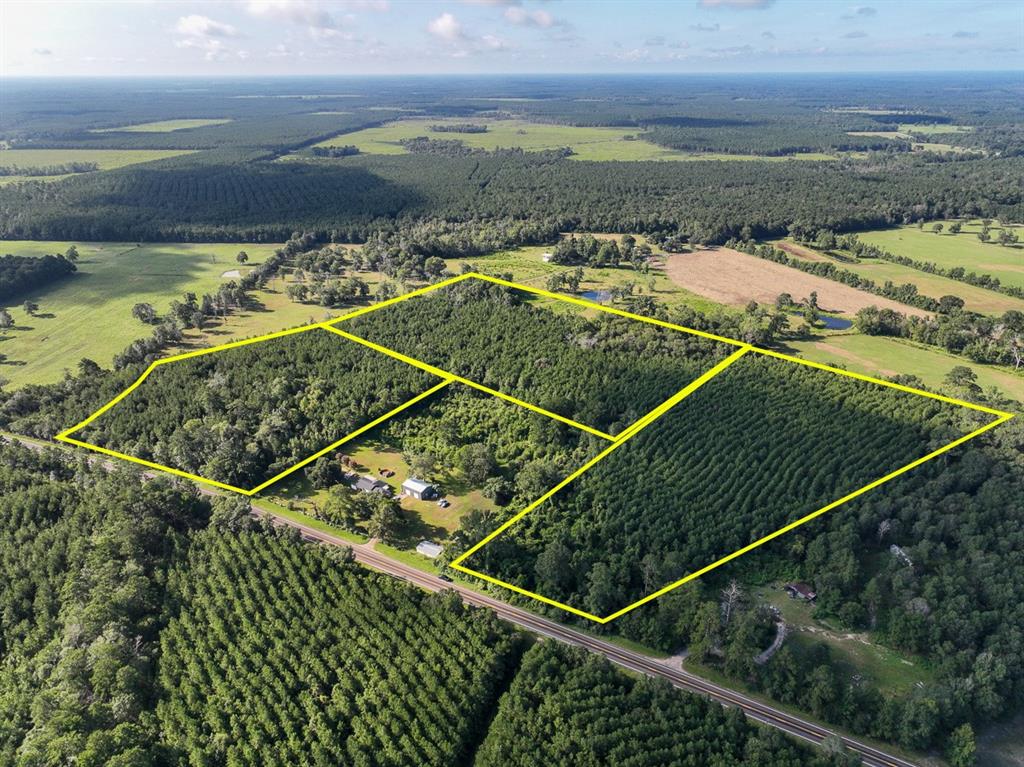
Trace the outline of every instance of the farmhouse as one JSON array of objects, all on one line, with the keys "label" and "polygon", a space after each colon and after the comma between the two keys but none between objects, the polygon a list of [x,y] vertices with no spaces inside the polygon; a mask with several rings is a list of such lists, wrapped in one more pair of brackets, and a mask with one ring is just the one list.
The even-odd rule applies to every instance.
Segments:
[{"label": "farmhouse", "polygon": [[415,478],[411,477],[403,482],[401,488],[403,494],[418,500],[430,500],[436,496],[436,489],[431,484]]},{"label": "farmhouse", "polygon": [[423,540],[419,542],[416,548],[417,553],[432,559],[438,557],[442,552],[443,548],[441,545],[431,541]]},{"label": "farmhouse", "polygon": [[352,485],[353,489],[361,492],[376,493],[387,496],[391,496],[391,488],[384,482],[373,477],[364,475],[358,478]]},{"label": "farmhouse", "polygon": [[784,588],[791,598],[812,602],[816,597],[816,593],[811,586],[805,583],[795,582],[786,584]]}]

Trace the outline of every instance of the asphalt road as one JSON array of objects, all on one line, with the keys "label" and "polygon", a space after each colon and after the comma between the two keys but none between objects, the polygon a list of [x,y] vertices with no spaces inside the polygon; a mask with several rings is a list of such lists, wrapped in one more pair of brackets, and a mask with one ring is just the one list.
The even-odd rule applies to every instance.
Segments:
[{"label": "asphalt road", "polygon": [[[454,590],[468,604],[493,610],[498,616],[528,631],[600,654],[621,667],[653,677],[664,678],[676,687],[706,696],[724,705],[739,707],[750,718],[817,745],[834,733],[828,729],[642,654],[591,636],[497,599],[406,565],[376,551],[371,543],[355,544],[279,515],[253,501],[254,513],[268,517],[276,524],[297,528],[306,541],[350,548],[358,562],[377,571],[396,577],[429,591]],[[849,750],[858,754],[866,767],[917,767],[913,763],[850,738],[842,736],[842,741]],[[44,445],[7,433],[0,438],[18,442],[33,449],[40,449]],[[202,494],[215,496],[226,494],[212,488],[196,484]],[[113,461],[97,459],[105,467],[112,467]],[[147,472],[147,476],[155,476],[157,472]]]}]

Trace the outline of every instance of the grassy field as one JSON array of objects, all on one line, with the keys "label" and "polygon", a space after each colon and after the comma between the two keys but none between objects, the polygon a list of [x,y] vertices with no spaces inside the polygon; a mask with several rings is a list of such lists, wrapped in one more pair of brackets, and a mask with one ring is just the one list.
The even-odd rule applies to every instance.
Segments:
[{"label": "grassy field", "polygon": [[174,119],[170,120],[158,121],[109,128],[92,130],[91,133],[132,132],[163,133],[229,123],[232,119]]},{"label": "grassy field", "polygon": [[[608,160],[634,161],[639,160],[761,160],[784,161],[788,159],[833,160],[834,156],[818,153],[809,153],[787,157],[760,157],[751,155],[697,154],[674,151],[640,139],[626,140],[625,136],[636,136],[638,131],[630,129],[539,124],[516,120],[484,120],[467,118],[454,120],[424,118],[398,121],[382,126],[336,136],[317,145],[326,147],[352,145],[369,154],[405,154],[407,150],[398,143],[402,140],[425,136],[435,139],[458,140],[470,147],[491,150],[501,147],[508,148],[516,147],[531,151],[572,147],[574,159],[599,161]],[[447,123],[487,124],[487,133],[431,132],[431,125]]]},{"label": "grassy field", "polygon": [[[74,162],[83,162],[96,163],[100,170],[106,170],[188,154],[192,154],[194,150],[137,150],[115,149],[9,149],[0,151],[0,166],[34,167],[58,165]],[[0,184],[7,184],[27,180],[56,180],[68,177],[66,174],[54,176],[0,176]]]},{"label": "grassy field", "polygon": [[858,263],[837,262],[839,267],[873,280],[878,286],[889,280],[897,285],[908,283],[914,284],[921,294],[937,299],[944,295],[955,295],[965,300],[965,308],[975,312],[999,315],[1010,309],[1024,311],[1024,300],[934,274],[927,273],[908,266],[872,258]]},{"label": "grassy field", "polygon": [[[151,334],[151,328],[130,316],[134,303],[149,302],[161,313],[185,292],[213,292],[227,278],[221,275],[239,269],[234,257],[241,248],[250,253],[250,264],[259,263],[278,246],[272,245],[198,244],[158,244],[138,246],[132,243],[75,243],[80,253],[77,272],[55,284],[25,296],[39,303],[38,315],[30,318],[18,304],[10,309],[17,326],[0,339],[0,351],[8,358],[0,368],[0,374],[15,386],[30,383],[49,383],[59,380],[65,368],[74,369],[81,358],[87,357],[105,366],[133,340]],[[231,317],[224,328],[212,328],[206,336],[216,344],[240,334],[251,335],[303,323],[315,308],[293,304],[277,294],[256,296],[266,304],[266,311],[247,312],[245,316]],[[71,242],[9,241],[0,244],[2,252],[28,256],[64,252]]]},{"label": "grassy field", "polygon": [[1024,403],[1024,372],[1016,373],[1010,369],[974,363],[964,357],[953,355],[933,347],[924,347],[899,339],[850,333],[833,335],[812,340],[791,342],[790,351],[813,361],[840,366],[855,372],[884,377],[900,374],[910,374],[918,376],[928,388],[948,391],[943,379],[954,366],[968,366],[976,373],[979,385],[986,389],[993,386],[1014,399]]},{"label": "grassy field", "polygon": [[[998,278],[1004,284],[1024,288],[1024,247],[1006,247],[993,243],[983,243],[976,237],[982,226],[979,220],[961,222],[964,230],[959,234],[935,234],[929,230],[934,222],[929,222],[920,230],[915,226],[864,232],[858,235],[863,242],[878,246],[894,254],[908,257],[917,261],[930,262],[947,269],[958,267],[981,274],[986,273]],[[993,238],[997,237],[1002,227],[997,221],[990,226]],[[1024,225],[1011,227],[1024,241]],[[943,221],[944,227],[947,231],[951,221]]]}]

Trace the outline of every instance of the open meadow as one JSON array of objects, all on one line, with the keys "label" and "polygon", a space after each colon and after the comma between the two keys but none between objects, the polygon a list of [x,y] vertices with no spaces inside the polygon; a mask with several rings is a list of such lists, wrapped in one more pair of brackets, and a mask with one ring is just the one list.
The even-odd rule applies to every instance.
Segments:
[{"label": "open meadow", "polygon": [[[164,244],[106,243],[75,243],[80,255],[77,272],[50,286],[25,295],[40,306],[35,316],[28,316],[21,304],[9,308],[16,325],[0,339],[0,351],[6,356],[0,374],[15,386],[31,383],[51,383],[60,379],[65,369],[74,369],[81,358],[89,358],[106,367],[133,340],[150,335],[152,328],[131,316],[135,303],[151,303],[160,315],[168,309],[171,300],[180,300],[185,292],[210,293],[240,272],[234,256],[243,249],[251,256],[247,268],[261,262],[279,246],[274,245],[198,244]],[[316,308],[293,304],[281,294],[257,295],[257,299],[271,303],[261,311],[246,312],[229,318],[224,327],[209,329],[205,343],[220,343],[238,335],[252,335],[306,322]],[[9,241],[0,244],[2,252],[30,256],[65,252],[71,242]]]},{"label": "open meadow", "polygon": [[[107,149],[76,148],[74,149],[8,149],[0,150],[0,167],[31,168],[62,165],[70,163],[95,163],[100,171],[113,169],[193,153],[192,150]],[[67,178],[69,174],[49,176],[30,176],[18,175],[0,176],[0,185],[29,180],[41,180],[52,181]]]},{"label": "open meadow", "polygon": [[[920,262],[931,262],[945,269],[960,267],[978,274],[989,274],[999,279],[1001,283],[1024,288],[1024,247],[1004,247],[993,242],[983,243],[976,237],[981,228],[981,221],[973,220],[962,223],[962,231],[958,234],[949,234],[948,229],[952,221],[941,221],[945,229],[940,235],[929,231],[934,222],[929,222],[921,229],[911,226],[858,233],[858,237],[864,242],[880,247],[896,255],[904,256]],[[992,222],[990,234],[994,240],[1002,229],[1001,222]],[[1024,241],[1024,226],[1010,225],[1020,239]]]},{"label": "open meadow", "polygon": [[[423,118],[398,121],[382,126],[339,135],[315,145],[323,147],[353,145],[366,154],[406,154],[407,150],[401,145],[401,141],[425,136],[437,140],[459,140],[469,147],[487,150],[502,148],[519,148],[529,151],[555,150],[570,146],[573,159],[597,161],[694,160],[761,160],[784,161],[790,159],[819,160],[835,160],[835,156],[819,153],[806,153],[789,156],[763,157],[751,154],[691,153],[667,149],[639,138],[637,129],[540,124],[519,120],[496,120],[492,119],[452,120]],[[486,132],[471,133],[431,131],[431,126],[466,122],[488,126]]]},{"label": "open meadow", "polygon": [[[840,268],[872,280],[881,287],[886,281],[897,285],[914,284],[920,294],[936,299],[946,295],[954,295],[963,299],[967,310],[985,314],[999,315],[1009,310],[1024,311],[1024,300],[991,290],[886,260],[876,259],[863,259],[859,261],[850,261],[831,258],[808,247],[788,242],[775,242],[774,244],[796,258],[809,261],[830,261]],[[1024,251],[1002,248],[1014,254],[1020,254]],[[907,315],[908,307],[896,309]],[[879,302],[886,299],[876,298]],[[1020,276],[1024,277],[1024,270]]]},{"label": "open meadow", "polygon": [[174,119],[168,120],[148,122],[103,129],[94,129],[89,132],[93,133],[137,132],[154,133],[164,133],[222,124],[229,123],[232,119]]}]

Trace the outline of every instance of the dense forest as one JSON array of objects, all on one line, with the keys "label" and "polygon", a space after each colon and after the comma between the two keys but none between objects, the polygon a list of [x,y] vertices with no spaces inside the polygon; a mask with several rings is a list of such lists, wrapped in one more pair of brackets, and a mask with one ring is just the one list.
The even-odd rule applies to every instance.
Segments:
[{"label": "dense forest", "polygon": [[165,364],[156,368],[134,392],[73,436],[78,439],[237,486],[253,487],[435,385],[440,379],[321,329],[317,329]]},{"label": "dense forest", "polygon": [[36,289],[55,281],[76,271],[74,261],[62,255],[47,255],[40,257],[17,256],[8,254],[0,257],[0,302],[6,303],[29,291]]},{"label": "dense forest", "polygon": [[0,188],[0,237],[97,240],[214,241],[220,240],[283,241],[298,227],[343,241],[361,241],[404,220],[437,217],[460,221],[482,218],[532,219],[538,212],[559,222],[561,231],[678,232],[696,242],[721,244],[749,225],[755,237],[784,235],[792,223],[841,231],[963,215],[1018,220],[1024,218],[1021,189],[1024,167],[1017,159],[993,158],[948,163],[925,157],[881,157],[871,163],[827,162],[582,162],[542,153],[486,153],[457,158],[420,153],[399,156],[367,155],[312,162],[272,162],[215,152],[181,157],[53,182],[31,182]]},{"label": "dense forest", "polygon": [[607,433],[617,433],[677,392],[735,349],[728,344],[609,315],[589,319],[573,313],[557,313],[534,300],[531,294],[471,278],[433,293],[335,324],[338,328],[496,390]]},{"label": "dense forest", "polygon": [[963,433],[954,427],[951,407],[930,399],[769,358],[747,354],[603,459],[600,463],[470,557],[465,563],[477,570],[603,617],[918,458]]},{"label": "dense forest", "polygon": [[627,676],[604,661],[581,651],[544,640],[529,651],[509,691],[502,697],[498,713],[473,763],[478,767],[531,767],[538,764],[566,766],[701,767],[712,764],[741,764],[753,767],[797,767],[801,765],[845,765],[841,744],[829,756],[815,756],[786,742],[782,735],[749,724],[736,709],[725,709],[715,703],[680,694],[669,685]]},{"label": "dense forest", "polygon": [[[279,531],[250,519],[248,501],[232,498],[203,499],[192,486],[163,479],[145,480],[130,469],[111,470],[61,453],[0,444],[0,575],[5,586],[0,592],[0,762],[17,767],[72,763],[88,767],[191,767],[225,764],[450,765],[493,762],[496,746],[517,729],[537,726],[523,720],[518,701],[536,687],[539,669],[560,670],[544,687],[551,706],[567,706],[574,686],[593,678],[621,691],[621,700],[674,711],[673,717],[646,723],[646,736],[697,754],[713,748],[687,730],[715,733],[714,751],[735,764],[737,754],[758,754],[768,764],[821,764],[804,746],[685,693],[634,680],[611,667],[545,646],[529,651],[518,682],[525,637],[487,611],[466,609],[453,594],[431,595],[353,564],[344,551],[305,544],[295,532]],[[633,727],[611,718],[602,728],[610,754],[624,753],[633,739]],[[545,742],[518,743],[518,758],[544,762]],[[487,714],[511,683],[494,725]]]}]

